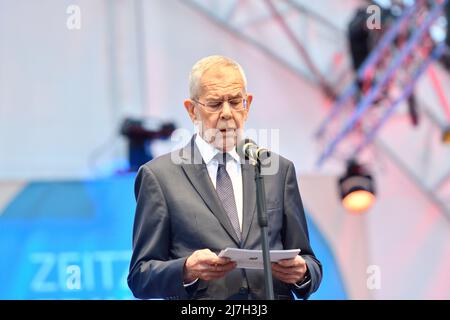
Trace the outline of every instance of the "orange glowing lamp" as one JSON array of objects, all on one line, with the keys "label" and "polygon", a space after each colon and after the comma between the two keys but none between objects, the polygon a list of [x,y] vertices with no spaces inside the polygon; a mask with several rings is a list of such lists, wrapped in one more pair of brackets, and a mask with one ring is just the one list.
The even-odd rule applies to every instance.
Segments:
[{"label": "orange glowing lamp", "polygon": [[359,214],[365,212],[372,207],[376,199],[375,195],[368,191],[364,190],[358,190],[353,192],[352,192],[345,197],[342,201],[343,206],[350,212]]},{"label": "orange glowing lamp", "polygon": [[343,206],[350,212],[359,214],[365,212],[372,207],[376,200],[374,180],[364,167],[357,163],[356,160],[350,160],[347,165],[347,171],[339,180],[339,188]]},{"label": "orange glowing lamp", "polygon": [[445,144],[450,145],[450,126],[446,128],[443,131],[442,136],[442,140]]}]

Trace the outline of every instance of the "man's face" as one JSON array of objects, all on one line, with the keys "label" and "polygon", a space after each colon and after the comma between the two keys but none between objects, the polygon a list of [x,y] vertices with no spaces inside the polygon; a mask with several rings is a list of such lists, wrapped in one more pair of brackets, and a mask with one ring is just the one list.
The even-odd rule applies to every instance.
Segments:
[{"label": "man's face", "polygon": [[[191,118],[199,127],[199,133],[204,140],[211,144],[216,148],[224,152],[230,151],[235,147],[238,137],[238,132],[242,131],[247,117],[250,105],[252,100],[252,96],[246,93],[243,79],[240,73],[237,69],[227,66],[217,66],[206,71],[203,75],[200,81],[200,91],[199,96],[195,99],[198,103],[190,99],[185,100],[184,104]],[[209,112],[201,103],[205,104],[218,103],[240,98],[245,99],[247,96],[247,105],[245,109],[237,111],[227,102],[222,104],[222,109],[218,112]]]}]

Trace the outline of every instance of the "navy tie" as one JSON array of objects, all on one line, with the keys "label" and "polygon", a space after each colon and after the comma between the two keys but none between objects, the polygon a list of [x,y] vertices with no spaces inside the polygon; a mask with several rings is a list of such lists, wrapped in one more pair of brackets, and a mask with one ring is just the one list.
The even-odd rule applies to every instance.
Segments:
[{"label": "navy tie", "polygon": [[241,233],[238,216],[236,204],[232,182],[230,177],[226,169],[226,161],[229,156],[228,154],[222,156],[222,154],[218,154],[216,157],[219,161],[216,182],[216,190],[226,212],[234,229],[239,241],[241,241]]}]

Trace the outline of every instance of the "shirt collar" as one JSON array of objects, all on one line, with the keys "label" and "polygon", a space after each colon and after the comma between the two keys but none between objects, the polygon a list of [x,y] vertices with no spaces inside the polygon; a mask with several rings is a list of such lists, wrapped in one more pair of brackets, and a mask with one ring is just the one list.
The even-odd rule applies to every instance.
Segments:
[{"label": "shirt collar", "polygon": [[[212,145],[208,143],[198,134],[196,134],[195,142],[197,146],[202,157],[206,164],[209,164],[216,154],[221,152]],[[235,161],[239,162],[240,158],[238,154],[237,155],[236,147],[235,147],[230,151],[228,153]]]}]

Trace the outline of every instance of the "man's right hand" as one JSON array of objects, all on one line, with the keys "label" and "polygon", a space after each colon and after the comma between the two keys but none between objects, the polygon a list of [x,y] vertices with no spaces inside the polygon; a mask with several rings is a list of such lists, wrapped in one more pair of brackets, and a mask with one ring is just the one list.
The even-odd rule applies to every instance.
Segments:
[{"label": "man's right hand", "polygon": [[184,283],[190,283],[197,279],[207,280],[205,281],[213,280],[221,278],[236,267],[236,263],[232,261],[228,258],[223,257],[219,257],[213,252],[208,249],[204,249],[202,250],[198,250],[193,252],[187,259],[184,266]]}]

